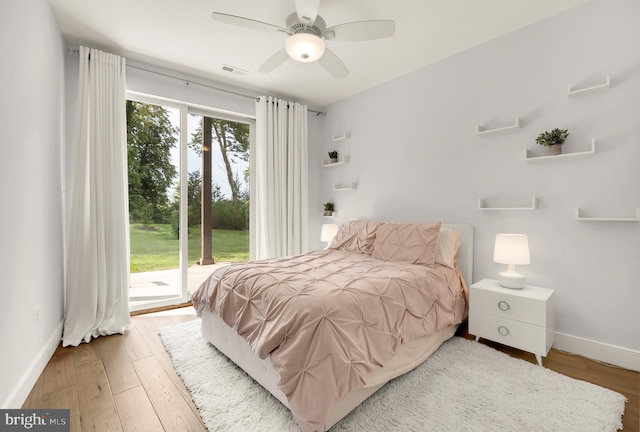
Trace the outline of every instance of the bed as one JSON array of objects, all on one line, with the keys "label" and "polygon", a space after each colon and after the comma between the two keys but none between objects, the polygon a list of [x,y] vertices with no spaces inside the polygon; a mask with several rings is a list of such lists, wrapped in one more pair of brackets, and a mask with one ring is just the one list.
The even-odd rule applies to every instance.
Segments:
[{"label": "bed", "polygon": [[291,410],[304,432],[327,430],[388,381],[413,369],[425,360],[445,341],[451,337],[468,314],[468,290],[466,281],[472,281],[473,253],[473,226],[463,224],[405,224],[370,221],[349,221],[342,225],[329,248],[291,257],[234,264],[216,270],[195,292],[192,298],[197,314],[202,318],[202,335]]}]

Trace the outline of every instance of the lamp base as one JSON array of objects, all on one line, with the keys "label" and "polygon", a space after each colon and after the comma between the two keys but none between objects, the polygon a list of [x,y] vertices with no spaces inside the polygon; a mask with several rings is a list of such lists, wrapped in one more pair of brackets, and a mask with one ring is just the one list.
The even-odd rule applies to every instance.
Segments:
[{"label": "lamp base", "polygon": [[499,284],[503,287],[513,289],[521,289],[525,287],[526,280],[524,275],[514,272],[505,271],[507,272],[499,272],[498,278]]}]

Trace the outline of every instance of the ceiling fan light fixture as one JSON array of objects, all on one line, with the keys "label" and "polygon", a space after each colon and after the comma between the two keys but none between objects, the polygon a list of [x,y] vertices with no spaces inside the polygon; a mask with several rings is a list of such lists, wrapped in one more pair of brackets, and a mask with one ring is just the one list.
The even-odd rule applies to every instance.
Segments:
[{"label": "ceiling fan light fixture", "polygon": [[307,63],[316,61],[324,55],[325,47],[324,40],[314,34],[308,33],[297,33],[288,37],[285,42],[285,50],[292,59],[300,62]]}]

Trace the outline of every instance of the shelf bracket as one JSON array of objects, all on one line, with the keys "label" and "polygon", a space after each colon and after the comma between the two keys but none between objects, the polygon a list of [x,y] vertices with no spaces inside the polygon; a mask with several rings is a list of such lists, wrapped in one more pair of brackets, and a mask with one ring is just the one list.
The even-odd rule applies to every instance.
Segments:
[{"label": "shelf bracket", "polygon": [[608,74],[604,83],[592,86],[579,89],[572,89],[571,85],[569,85],[568,90],[568,94],[569,96],[581,94],[585,94],[603,90],[610,88],[610,77]]},{"label": "shelf bracket", "polygon": [[349,134],[348,132],[344,132],[340,135],[337,135],[332,137],[332,141],[341,141],[346,140],[349,138]]},{"label": "shelf bracket", "polygon": [[338,191],[351,190],[356,189],[357,185],[357,183],[355,182],[351,182],[345,185],[341,185],[340,183],[334,184],[334,191]]},{"label": "shelf bracket", "polygon": [[487,207],[485,203],[484,199],[478,199],[478,210],[489,211],[514,211],[531,210],[535,210],[537,207],[537,198],[532,196],[531,207]]},{"label": "shelf bracket", "polygon": [[520,121],[519,117],[516,116],[514,124],[502,127],[490,129],[482,129],[482,125],[477,125],[476,128],[476,133],[480,135],[483,134],[487,134],[499,132],[514,129],[520,128]]},{"label": "shelf bracket", "polygon": [[349,160],[348,156],[343,156],[337,161],[339,162],[331,162],[328,160],[323,160],[321,166],[324,167],[338,166],[341,165],[348,164],[348,160]]},{"label": "shelf bracket", "polygon": [[591,155],[595,154],[596,150],[595,149],[596,143],[595,139],[592,139],[591,144],[591,149],[589,150],[578,152],[568,153],[564,153],[556,155],[550,155],[536,156],[531,153],[528,148],[525,148],[525,159],[528,160],[552,159],[559,158],[576,156],[587,155]]},{"label": "shelf bracket", "polygon": [[636,214],[635,218],[596,218],[582,217],[580,214],[580,208],[576,208],[575,217],[576,220],[588,221],[613,222],[640,222],[640,208],[636,208]]}]

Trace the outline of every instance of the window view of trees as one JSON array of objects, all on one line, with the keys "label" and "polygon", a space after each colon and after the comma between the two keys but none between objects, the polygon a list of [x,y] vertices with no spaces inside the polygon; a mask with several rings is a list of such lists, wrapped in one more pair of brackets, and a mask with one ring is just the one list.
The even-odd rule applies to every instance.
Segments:
[{"label": "window view of trees", "polygon": [[[175,269],[179,267],[179,208],[180,194],[178,165],[179,129],[177,125],[178,110],[128,100],[126,104],[127,124],[130,229],[131,237],[131,273],[156,270]],[[248,186],[249,134],[249,125],[220,119],[212,119],[212,147],[216,148],[216,162],[212,168],[216,174],[211,186],[212,217],[213,255],[216,262],[248,260],[249,194]],[[189,264],[195,263],[200,255],[202,180],[200,156],[202,151],[202,117],[190,116],[189,122],[198,126],[190,127],[188,188],[187,193],[189,230],[188,234]]]},{"label": "window view of trees", "polygon": [[[249,162],[249,124],[211,118],[213,144],[217,143],[231,196],[227,197],[223,194],[221,186],[215,182],[212,186],[212,228],[239,230],[248,230],[249,222],[249,191],[247,186],[249,182],[249,168],[245,168],[242,173],[243,181],[240,180],[240,173],[232,168],[241,161]],[[201,176],[200,169],[189,173],[189,187],[198,188],[189,192],[189,226],[201,224],[200,213]],[[202,153],[202,120],[192,134],[189,144],[189,148],[199,155]],[[192,193],[194,198],[199,197],[191,201]]]},{"label": "window view of trees", "polygon": [[178,140],[176,128],[172,126],[167,110],[160,106],[127,101],[126,105],[127,127],[129,191],[129,211],[132,222],[139,222],[146,226],[155,223],[170,223],[172,207],[167,192],[172,187],[177,176],[177,170],[171,160],[170,150],[175,148]]}]

